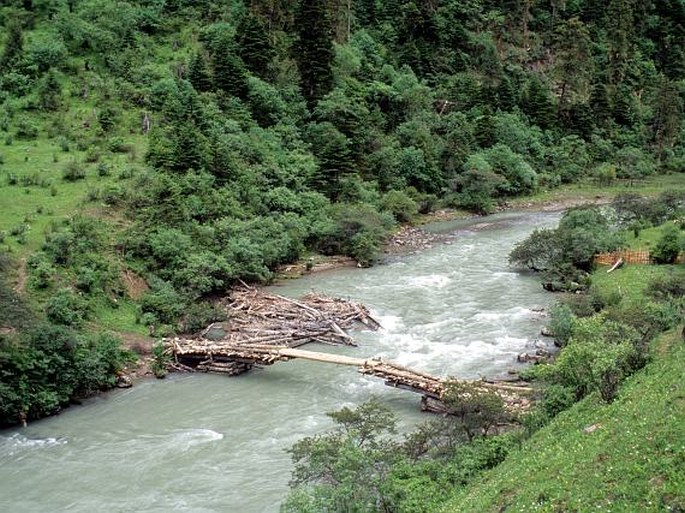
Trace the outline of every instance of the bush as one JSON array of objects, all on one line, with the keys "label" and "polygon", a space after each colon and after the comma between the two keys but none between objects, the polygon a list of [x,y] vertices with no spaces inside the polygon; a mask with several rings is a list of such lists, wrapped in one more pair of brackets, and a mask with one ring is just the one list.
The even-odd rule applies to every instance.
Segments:
[{"label": "bush", "polygon": [[56,324],[67,326],[81,326],[89,316],[89,309],[88,304],[71,290],[67,288],[61,288],[56,294],[49,298],[46,304],[45,309],[48,319]]},{"label": "bush", "polygon": [[646,289],[646,294],[651,297],[657,300],[662,301],[670,299],[676,299],[685,298],[685,273],[676,271],[673,271],[666,274],[661,274],[650,281]]},{"label": "bush", "polygon": [[37,138],[39,133],[38,128],[35,124],[27,119],[21,119],[17,126],[16,137],[20,139],[24,139],[31,140]]},{"label": "bush", "polygon": [[669,223],[662,229],[661,236],[651,254],[653,259],[660,264],[671,264],[675,262],[680,252],[683,248],[683,239],[677,226],[673,223]]},{"label": "bush", "polygon": [[155,282],[151,290],[145,293],[140,301],[141,314],[152,314],[148,318],[154,324],[174,324],[181,315],[186,307],[185,300],[173,288],[170,284],[163,282]]},{"label": "bush", "polygon": [[550,312],[550,320],[549,327],[557,343],[561,346],[563,346],[567,344],[573,333],[573,328],[575,316],[569,306],[564,303],[556,303]]},{"label": "bush", "polygon": [[350,256],[356,259],[363,265],[369,265],[377,259],[381,244],[386,238],[393,223],[391,219],[378,213],[371,205],[365,204],[348,205],[344,204],[339,204],[332,207],[331,212],[333,223],[329,224],[323,232],[317,235],[316,247],[324,254],[340,254]]},{"label": "bush", "polygon": [[72,182],[75,181],[80,180],[85,178],[86,174],[85,168],[78,162],[74,160],[72,160],[67,163],[63,169],[62,175],[64,180]]},{"label": "bush", "polygon": [[382,210],[390,212],[399,223],[407,223],[412,222],[418,213],[418,204],[408,195],[402,191],[392,190],[384,194],[379,202]]}]

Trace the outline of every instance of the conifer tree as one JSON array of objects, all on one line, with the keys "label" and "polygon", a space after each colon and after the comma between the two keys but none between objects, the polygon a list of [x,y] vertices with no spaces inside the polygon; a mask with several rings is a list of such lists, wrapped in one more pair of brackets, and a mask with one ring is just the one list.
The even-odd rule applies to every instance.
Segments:
[{"label": "conifer tree", "polygon": [[199,92],[204,92],[212,90],[212,78],[205,58],[202,52],[198,51],[192,57],[188,67],[188,78],[195,89]]},{"label": "conifer tree", "polygon": [[325,0],[301,0],[296,17],[296,26],[298,34],[295,57],[300,71],[302,92],[311,108],[314,104],[332,89],[333,77],[331,67],[334,55],[332,40],[332,27]]},{"label": "conifer tree", "polygon": [[266,26],[258,16],[248,11],[241,19],[236,29],[236,39],[238,47],[238,55],[243,61],[248,69],[253,73],[263,79],[268,79],[269,73],[269,65],[275,55],[274,48],[270,41]]},{"label": "conifer tree", "polygon": [[4,49],[0,58],[0,75],[3,74],[12,69],[20,58],[23,51],[23,33],[19,23],[11,23],[9,27]]},{"label": "conifer tree", "polygon": [[554,123],[556,114],[555,107],[551,94],[547,85],[538,76],[533,76],[529,81],[525,90],[522,105],[524,111],[532,120],[536,124],[542,128],[550,128]]},{"label": "conifer tree", "polygon": [[216,88],[236,97],[245,98],[247,94],[247,73],[243,62],[231,49],[216,52],[213,57],[213,61],[214,81]]},{"label": "conifer tree", "polygon": [[590,100],[590,106],[594,114],[594,117],[596,124],[601,125],[609,119],[611,115],[611,110],[607,88],[603,82],[601,77],[597,77],[599,80],[593,85]]}]

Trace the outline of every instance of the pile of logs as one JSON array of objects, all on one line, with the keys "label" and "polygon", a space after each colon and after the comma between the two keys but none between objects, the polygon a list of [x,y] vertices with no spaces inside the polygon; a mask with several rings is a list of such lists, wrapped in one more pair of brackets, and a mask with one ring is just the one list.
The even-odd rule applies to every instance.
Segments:
[{"label": "pile of logs", "polygon": [[[246,346],[253,345],[270,345],[282,347],[295,347],[311,342],[316,342],[334,345],[356,345],[353,339],[344,331],[359,323],[371,329],[378,329],[380,325],[364,306],[350,301],[310,293],[300,300],[296,300],[249,287],[244,287],[233,291],[230,297],[223,305],[229,320],[221,324],[223,335],[220,340],[225,344]],[[211,325],[201,334],[201,338],[205,338],[209,331],[217,329],[215,325]]]}]

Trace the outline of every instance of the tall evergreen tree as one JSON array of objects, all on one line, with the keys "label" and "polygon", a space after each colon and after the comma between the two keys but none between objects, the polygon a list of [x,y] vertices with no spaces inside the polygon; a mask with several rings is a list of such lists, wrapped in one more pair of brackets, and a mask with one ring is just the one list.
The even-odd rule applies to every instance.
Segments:
[{"label": "tall evergreen tree", "polygon": [[23,51],[23,34],[22,29],[19,23],[10,23],[2,55],[0,55],[0,75],[1,75],[11,70],[20,58]]},{"label": "tall evergreen tree", "polygon": [[269,65],[276,54],[270,40],[266,25],[263,22],[260,17],[248,11],[241,19],[236,29],[236,40],[238,47],[238,54],[251,72],[263,79],[268,79],[269,73]]},{"label": "tall evergreen tree", "polygon": [[542,128],[551,128],[554,123],[556,115],[556,108],[549,88],[543,80],[537,76],[533,76],[529,81],[523,95],[522,107],[524,111],[531,119],[536,124]]},{"label": "tall evergreen tree", "polygon": [[678,133],[683,117],[683,101],[680,96],[676,85],[665,77],[660,80],[655,107],[655,115],[653,125],[655,143],[660,150],[666,147],[672,147],[677,137]]},{"label": "tall evergreen tree", "polygon": [[190,61],[188,68],[188,79],[196,90],[199,92],[204,92],[212,90],[212,78],[206,60],[202,51],[198,51],[193,56]]},{"label": "tall evergreen tree", "polygon": [[334,56],[332,40],[333,34],[331,23],[325,0],[301,0],[296,17],[296,24],[298,35],[295,57],[300,71],[302,92],[310,107],[314,106],[316,102],[324,96],[332,89],[333,79],[331,67]]},{"label": "tall evergreen tree", "polygon": [[232,50],[227,48],[223,51],[217,51],[212,57],[214,80],[216,88],[236,97],[245,98],[247,94],[247,74],[244,63]]}]

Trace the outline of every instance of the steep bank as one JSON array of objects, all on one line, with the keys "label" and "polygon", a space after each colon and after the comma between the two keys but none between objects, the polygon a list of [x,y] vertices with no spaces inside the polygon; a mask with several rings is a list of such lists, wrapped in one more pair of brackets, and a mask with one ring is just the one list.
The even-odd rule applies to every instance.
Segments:
[{"label": "steep bank", "polygon": [[459,513],[571,511],[636,511],[647,512],[682,511],[685,507],[685,386],[682,380],[682,373],[685,366],[685,348],[678,328],[661,336],[654,342],[654,361],[627,381],[616,400],[610,404],[603,403],[597,395],[590,396],[563,413],[507,457],[505,461],[458,495],[444,508],[443,513]]}]

